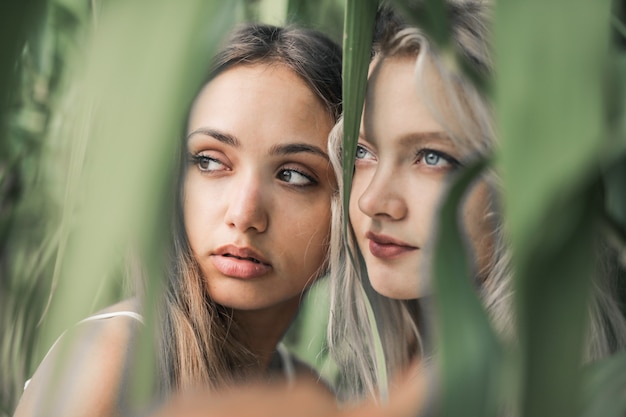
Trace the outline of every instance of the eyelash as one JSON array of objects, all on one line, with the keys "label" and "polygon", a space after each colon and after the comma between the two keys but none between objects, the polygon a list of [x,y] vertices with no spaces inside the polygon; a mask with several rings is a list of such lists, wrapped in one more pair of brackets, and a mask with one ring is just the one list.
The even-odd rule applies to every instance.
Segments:
[{"label": "eyelash", "polygon": [[433,154],[444,160],[451,165],[453,169],[463,165],[455,158],[444,152],[428,148],[421,148],[416,153],[416,161],[418,162],[423,161],[426,156],[430,154]]},{"label": "eyelash", "polygon": [[[453,167],[451,168],[456,168],[462,165],[457,159],[444,152],[428,148],[422,148],[417,151],[415,155],[416,161],[417,162],[424,160],[425,157],[430,154],[434,154],[448,163]],[[372,152],[365,147],[361,145],[357,145],[355,153],[355,160],[362,160],[367,158],[359,157],[359,153],[362,152],[369,154],[373,156]]]},{"label": "eyelash", "polygon": [[366,152],[368,154],[373,155],[371,151],[366,148],[365,146],[358,144],[357,145],[355,152],[355,160],[361,160],[366,158],[361,158],[358,156],[360,151]]},{"label": "eyelash", "polygon": [[189,157],[189,162],[194,165],[198,167],[198,169],[202,172],[212,172],[216,170],[210,170],[202,169],[200,166],[201,163],[206,162],[210,163],[212,162],[217,163],[221,165],[224,165],[219,159],[211,157],[207,155],[203,154],[190,154]]},{"label": "eyelash", "polygon": [[[302,188],[314,186],[318,184],[317,180],[310,175],[297,169],[291,168],[281,168],[278,172],[277,177],[280,177],[281,174],[285,172],[294,172],[310,181],[309,183],[305,184],[289,184],[289,186],[300,188]],[[287,183],[287,181],[283,181],[283,182]]]},{"label": "eyelash", "polygon": [[[284,182],[293,187],[302,188],[314,186],[318,184],[318,182],[315,178],[299,169],[283,167],[278,170],[276,177],[280,180]],[[218,159],[202,154],[189,154],[189,163],[198,167],[201,172],[206,173],[214,172],[217,170],[210,170],[202,169],[200,166],[201,163],[209,163],[213,162],[221,165],[225,165]],[[307,179],[310,182],[306,184],[290,184],[286,181],[280,178],[281,174],[286,172],[293,172]]]}]

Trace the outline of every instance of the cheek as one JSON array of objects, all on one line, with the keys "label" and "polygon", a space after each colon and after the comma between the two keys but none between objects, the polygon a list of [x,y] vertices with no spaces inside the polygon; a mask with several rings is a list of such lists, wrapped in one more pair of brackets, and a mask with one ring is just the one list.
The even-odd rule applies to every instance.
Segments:
[{"label": "cheek", "polygon": [[443,200],[446,195],[446,184],[444,179],[437,178],[433,179],[428,179],[420,181],[415,181],[413,185],[404,191],[413,199],[409,206],[416,212],[414,217],[422,220],[426,226],[433,228],[438,220],[438,216]]},{"label": "cheek", "polygon": [[440,178],[425,178],[422,176],[415,176],[401,191],[407,202],[407,216],[409,226],[415,235],[416,240],[415,243],[422,247],[426,248],[433,243],[439,220],[439,213],[443,199],[446,195],[446,184],[444,179]]},{"label": "cheek", "polygon": [[304,216],[300,215],[284,225],[282,234],[285,236],[286,241],[289,241],[289,237],[294,237],[301,241],[305,241],[317,247],[328,242],[330,231],[330,212],[328,204],[324,204],[324,206],[310,208],[300,213],[306,213]]},{"label": "cheek", "polygon": [[283,258],[291,264],[295,274],[304,274],[307,279],[326,262],[330,235],[331,219],[329,204],[327,200],[323,204],[303,208],[298,217],[289,221],[285,216],[279,233],[281,242],[281,246],[287,256]]}]

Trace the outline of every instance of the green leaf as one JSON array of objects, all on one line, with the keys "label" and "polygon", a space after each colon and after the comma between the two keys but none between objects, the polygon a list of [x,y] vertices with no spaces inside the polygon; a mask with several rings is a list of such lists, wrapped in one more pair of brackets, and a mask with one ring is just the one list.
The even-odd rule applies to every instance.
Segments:
[{"label": "green leaf", "polygon": [[308,27],[317,28],[341,44],[343,34],[344,0],[318,0],[314,2],[307,0],[289,0],[287,10],[287,21],[296,23]]},{"label": "green leaf", "polygon": [[542,241],[543,214],[556,202],[576,192],[578,185],[593,173],[595,162],[602,148],[602,74],[606,62],[610,1],[606,0],[591,3],[579,0],[568,3],[567,19],[562,18],[562,4],[530,0],[522,2],[508,1],[496,2],[495,39],[497,76],[495,98],[502,141],[501,164],[505,191],[505,204],[510,232],[517,258],[522,262],[528,254],[527,250]]},{"label": "green leaf", "polygon": [[161,0],[110,3],[103,11],[89,46],[86,62],[75,62],[82,71],[75,71],[72,85],[80,87],[70,99],[85,119],[78,120],[80,129],[74,129],[75,155],[71,167],[65,211],[67,243],[59,253],[59,283],[43,332],[47,347],[64,330],[91,313],[93,297],[104,283],[111,285],[111,275],[130,247],[138,252],[146,266],[145,301],[146,330],[130,374],[136,376],[138,381],[133,396],[136,403],[143,404],[150,399],[154,381],[154,358],[152,346],[153,305],[159,301],[159,291],[166,265],[164,254],[169,237],[169,227],[174,199],[173,182],[178,174],[175,169],[176,158],[182,145],[184,125],[189,104],[209,71],[209,62],[215,48],[234,21],[234,3],[199,0],[179,4]]},{"label": "green leaf", "polygon": [[499,344],[476,292],[459,224],[459,208],[463,197],[471,184],[485,167],[485,161],[480,161],[465,169],[452,186],[440,212],[440,217],[437,223],[439,232],[434,249],[434,282],[436,309],[436,333],[439,337],[440,345],[442,403],[441,403],[442,416],[497,416],[497,390],[501,366],[502,354]]},{"label": "green leaf", "polygon": [[[378,0],[346,0],[346,6],[344,26],[343,55],[343,98],[344,120],[343,161],[343,175],[344,193],[343,197],[344,213],[348,213],[349,196],[351,187],[354,164],[354,157],[358,138],[366,88],[368,70],[370,59],[373,32]],[[344,233],[347,233],[348,223],[344,223]]]},{"label": "green leaf", "polygon": [[444,49],[448,46],[451,37],[450,30],[450,24],[446,10],[446,0],[431,0],[417,1],[395,0],[392,2],[396,8],[408,22],[424,31],[437,46],[440,49]]},{"label": "green leaf", "polygon": [[524,372],[522,386],[522,399],[526,415],[539,416],[567,415],[574,416],[578,409],[580,382],[578,371],[582,358],[582,351],[588,315],[587,304],[594,264],[594,218],[599,196],[590,190],[552,208],[543,232],[547,244],[535,246],[531,251],[529,259],[517,269],[517,295],[519,322],[519,336],[522,347],[522,368]]},{"label": "green leaf", "polygon": [[584,408],[582,414],[583,417],[620,417],[626,415],[626,352],[622,352],[612,357],[599,361],[587,366],[583,373],[583,400]]},{"label": "green leaf", "polygon": [[521,352],[521,415],[544,417],[559,415],[576,416],[580,410],[580,367],[587,317],[587,305],[594,263],[593,241],[600,198],[593,184],[599,173],[598,161],[603,149],[602,81],[607,58],[610,2],[606,0],[591,3],[579,0],[567,3],[567,18],[563,19],[563,4],[531,0],[496,2],[495,40],[497,73],[495,98],[502,143],[499,162],[502,169],[506,226],[513,252],[513,265],[516,275],[516,296]]}]

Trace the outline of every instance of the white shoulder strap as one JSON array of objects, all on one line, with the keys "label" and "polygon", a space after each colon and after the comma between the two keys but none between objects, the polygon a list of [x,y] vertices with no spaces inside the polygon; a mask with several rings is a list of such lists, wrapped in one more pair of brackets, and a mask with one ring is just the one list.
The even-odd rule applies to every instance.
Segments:
[{"label": "white shoulder strap", "polygon": [[295,381],[295,367],[293,362],[293,358],[286,348],[283,343],[279,343],[276,348],[276,349],[279,354],[281,358],[284,373],[287,380],[289,384],[293,384]]},{"label": "white shoulder strap", "polygon": [[[111,318],[116,317],[124,316],[132,318],[138,321],[143,324],[144,322],[143,316],[138,313],[131,311],[116,311],[118,312],[103,313],[90,316],[78,322],[77,324],[81,324],[87,322]],[[44,359],[48,356],[53,349],[61,339],[65,333],[64,331],[57,339],[51,347],[45,356]],[[23,386],[25,391],[31,379],[28,379]]]},{"label": "white shoulder strap", "polygon": [[116,317],[124,316],[132,318],[142,323],[143,325],[144,321],[143,316],[138,313],[131,311],[116,311],[118,312],[103,313],[90,316],[80,321],[78,324],[84,323],[85,322],[111,318]]}]

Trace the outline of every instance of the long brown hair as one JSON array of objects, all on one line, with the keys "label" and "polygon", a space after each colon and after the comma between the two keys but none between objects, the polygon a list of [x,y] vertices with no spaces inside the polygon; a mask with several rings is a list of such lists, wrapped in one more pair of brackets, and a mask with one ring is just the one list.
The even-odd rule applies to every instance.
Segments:
[{"label": "long brown hair", "polygon": [[[233,318],[232,309],[219,305],[209,297],[204,278],[197,263],[192,254],[185,231],[182,213],[182,191],[179,191],[172,252],[172,263],[164,299],[164,306],[161,312],[161,330],[159,343],[160,383],[162,392],[169,392],[192,386],[204,386],[215,387],[234,382],[259,371],[259,361],[242,340],[238,326]],[[322,33],[309,29],[290,27],[286,28],[259,24],[247,24],[235,29],[215,57],[207,82],[222,72],[237,65],[265,64],[286,66],[303,79],[324,105],[335,122],[341,113],[341,48]],[[182,190],[185,163],[182,151],[178,190]],[[181,148],[186,149],[186,142]]]}]

